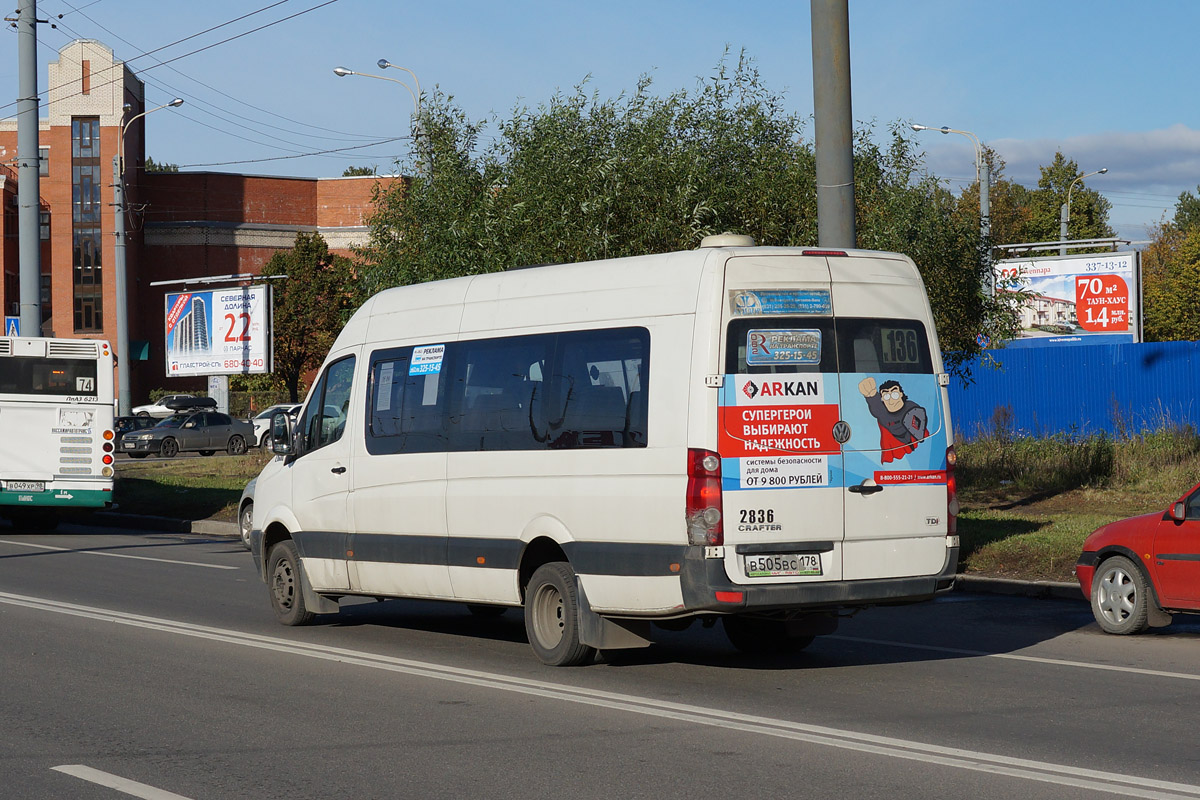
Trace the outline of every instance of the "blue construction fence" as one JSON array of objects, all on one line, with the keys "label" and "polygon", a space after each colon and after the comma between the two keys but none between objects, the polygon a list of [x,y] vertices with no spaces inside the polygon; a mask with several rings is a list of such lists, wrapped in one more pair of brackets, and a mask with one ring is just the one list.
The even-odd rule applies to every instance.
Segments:
[{"label": "blue construction fence", "polygon": [[1200,342],[1160,342],[1098,345],[1052,346],[988,350],[970,365],[971,383],[952,376],[949,391],[953,423],[958,439],[970,440],[995,431],[999,426],[1018,433],[1038,436],[1059,433],[1087,435],[1103,431],[1121,436],[1169,427],[1189,426],[1200,430]]}]

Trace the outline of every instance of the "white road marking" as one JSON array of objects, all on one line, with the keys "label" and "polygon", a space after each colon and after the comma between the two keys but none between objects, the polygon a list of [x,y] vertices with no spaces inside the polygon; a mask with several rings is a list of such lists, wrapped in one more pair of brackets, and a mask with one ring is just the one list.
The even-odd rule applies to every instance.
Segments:
[{"label": "white road marking", "polygon": [[1008,653],[998,653],[905,642],[838,635],[834,634],[823,638],[866,644],[920,650],[959,656],[994,658],[1084,669],[1116,672],[1181,680],[1200,681],[1200,674],[1184,673],[1153,670],[1141,668],[1065,660]]},{"label": "white road marking", "polygon": [[170,633],[392,672],[634,713],[656,717],[938,765],[1151,800],[1194,800],[1200,797],[1200,786],[1178,783],[1000,755],[740,713],[516,677],[272,637],[0,592],[0,603]]},{"label": "white road marking", "polygon": [[107,787],[144,800],[190,800],[183,796],[101,771],[84,765],[60,765],[51,769],[86,781]]},{"label": "white road marking", "polygon": [[8,540],[0,540],[0,544],[4,544],[52,551],[69,552],[85,555],[103,556],[198,567],[226,570],[236,570],[240,567],[225,565],[207,564],[198,562],[184,561],[120,553],[91,550],[83,550]]}]

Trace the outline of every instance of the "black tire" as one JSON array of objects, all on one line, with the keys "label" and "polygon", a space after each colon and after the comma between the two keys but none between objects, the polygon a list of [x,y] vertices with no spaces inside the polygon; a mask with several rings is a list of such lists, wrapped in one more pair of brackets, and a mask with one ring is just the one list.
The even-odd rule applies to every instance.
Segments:
[{"label": "black tire", "polygon": [[179,453],[178,443],[174,438],[168,437],[163,440],[160,446],[159,455],[164,458],[172,458]]},{"label": "black tire", "polygon": [[810,635],[796,636],[789,636],[786,629],[786,623],[782,621],[741,615],[729,615],[722,617],[722,625],[727,637],[734,648],[743,653],[758,655],[779,655],[799,652],[811,644],[815,637]]},{"label": "black tire", "polygon": [[239,511],[239,532],[241,541],[244,547],[248,550],[250,549],[250,532],[252,527],[253,507],[253,501],[247,501]]},{"label": "black tire", "polygon": [[240,435],[234,435],[229,440],[227,447],[227,452],[231,455],[241,455],[247,453],[247,446],[245,438]]},{"label": "black tire", "polygon": [[1094,574],[1090,594],[1091,607],[1095,618],[1105,632],[1118,635],[1128,635],[1142,633],[1148,628],[1148,605],[1151,601],[1148,585],[1139,567],[1127,557],[1115,556],[1102,561]]},{"label": "black tire", "polygon": [[505,606],[481,604],[467,604],[466,609],[474,616],[483,619],[491,619],[498,618],[504,614],[509,608]]},{"label": "black tire", "polygon": [[216,452],[213,450],[201,450],[197,452],[202,456],[211,456]]},{"label": "black tire", "polygon": [[315,616],[306,606],[303,596],[301,581],[302,566],[294,542],[289,539],[276,544],[270,551],[267,576],[272,608],[277,618],[282,624],[290,626],[300,626],[310,624]]},{"label": "black tire", "polygon": [[543,663],[552,666],[576,666],[590,662],[595,657],[595,649],[579,642],[579,610],[574,572],[566,562],[550,562],[539,567],[533,574],[526,588],[525,603],[525,626],[531,648]]},{"label": "black tire", "polygon": [[149,412],[144,411],[140,411],[142,412],[138,412],[137,416],[145,418],[150,416]]}]

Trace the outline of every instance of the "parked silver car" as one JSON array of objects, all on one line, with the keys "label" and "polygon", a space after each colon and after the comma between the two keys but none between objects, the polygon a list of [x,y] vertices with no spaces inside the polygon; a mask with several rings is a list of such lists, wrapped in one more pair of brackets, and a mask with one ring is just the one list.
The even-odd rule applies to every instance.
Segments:
[{"label": "parked silver car", "polygon": [[270,406],[250,420],[254,427],[255,437],[252,441],[252,446],[265,446],[270,430],[272,415],[278,411],[286,411],[290,417],[294,420],[300,409],[302,404],[283,403]]},{"label": "parked silver car", "polygon": [[253,516],[253,495],[257,478],[253,478],[247,484],[239,501],[238,520],[239,532],[242,544],[248,551],[250,548],[250,532],[252,528]]},{"label": "parked silver car", "polygon": [[198,410],[204,408],[215,408],[217,404],[216,399],[209,397],[202,397],[185,394],[181,395],[167,395],[152,403],[132,408],[132,414],[136,416],[164,419],[176,414],[183,413],[189,410]]},{"label": "parked silver car", "polygon": [[139,433],[123,436],[121,443],[121,451],[135,458],[141,458],[153,454],[166,458],[174,457],[179,451],[197,451],[202,455],[211,455],[218,450],[225,450],[232,455],[240,455],[246,453],[250,442],[254,441],[254,428],[249,421],[236,419],[219,412],[206,410],[174,415],[164,420],[154,427]]}]

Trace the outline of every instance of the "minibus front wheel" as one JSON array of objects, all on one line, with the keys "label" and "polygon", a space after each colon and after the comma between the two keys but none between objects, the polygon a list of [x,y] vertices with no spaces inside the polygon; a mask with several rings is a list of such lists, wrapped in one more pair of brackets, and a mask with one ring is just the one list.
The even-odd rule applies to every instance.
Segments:
[{"label": "minibus front wheel", "polygon": [[315,615],[307,608],[304,598],[301,572],[302,568],[296,547],[292,540],[288,539],[278,543],[271,549],[270,554],[267,575],[272,607],[280,622],[289,626],[305,625],[312,621]]},{"label": "minibus front wheel", "polygon": [[531,647],[542,662],[552,666],[576,666],[590,662],[594,657],[596,649],[581,643],[579,608],[575,576],[569,563],[558,561],[544,564],[533,573],[525,592],[525,626]]}]

